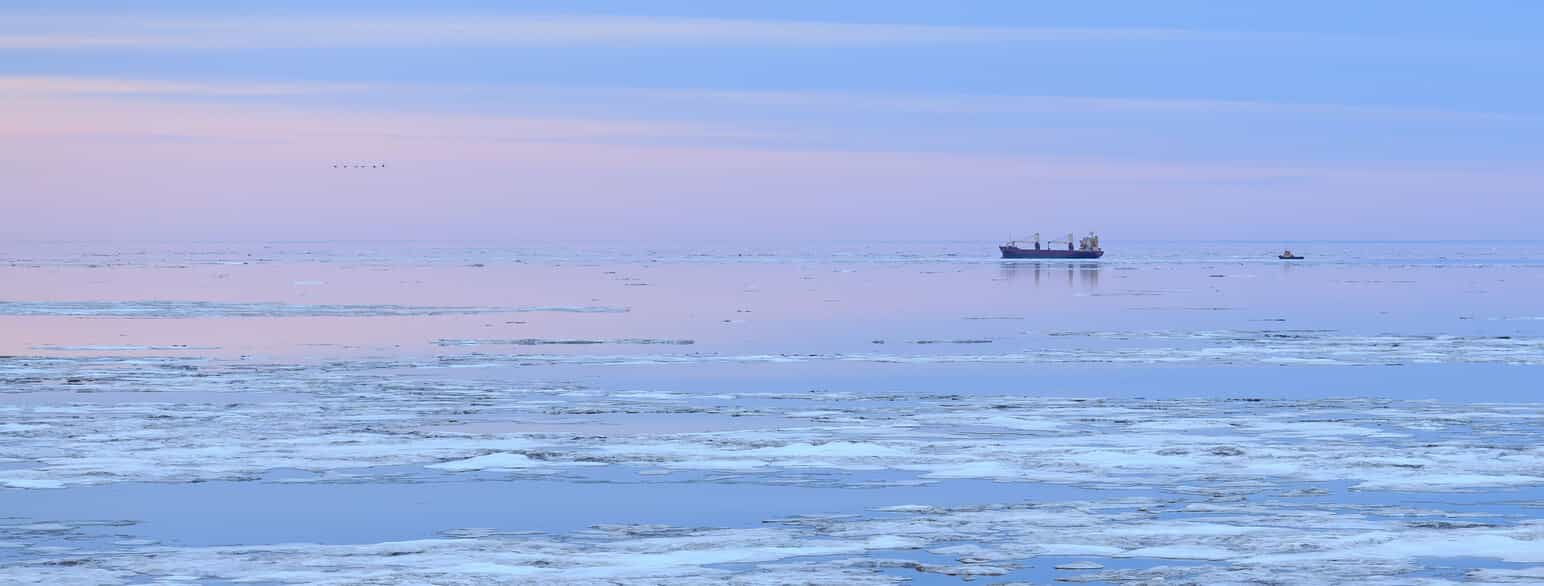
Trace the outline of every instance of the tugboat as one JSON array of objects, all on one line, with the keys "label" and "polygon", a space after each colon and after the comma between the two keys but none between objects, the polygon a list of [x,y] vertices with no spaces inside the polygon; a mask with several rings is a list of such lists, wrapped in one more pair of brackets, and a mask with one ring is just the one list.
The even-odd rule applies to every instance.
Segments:
[{"label": "tugboat", "polygon": [[1282,254],[1278,255],[1278,258],[1284,260],[1300,260],[1305,258],[1301,256],[1295,255],[1289,250],[1285,250]]},{"label": "tugboat", "polygon": [[[1088,236],[1078,240],[1074,249],[1073,234],[1068,234],[1065,241],[1052,240],[1047,242],[1045,247],[1042,247],[1039,233],[1034,234],[1032,248],[1020,247],[1021,241],[1013,240],[999,246],[1003,259],[1096,259],[1102,257],[1104,252],[1099,246],[1099,237],[1091,231]],[[1066,248],[1062,249],[1051,245],[1065,242]]]}]

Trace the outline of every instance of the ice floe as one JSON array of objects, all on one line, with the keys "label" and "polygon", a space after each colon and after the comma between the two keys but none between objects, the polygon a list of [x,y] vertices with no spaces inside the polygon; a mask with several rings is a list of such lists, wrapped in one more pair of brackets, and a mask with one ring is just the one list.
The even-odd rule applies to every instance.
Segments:
[{"label": "ice floe", "polygon": [[[520,388],[495,381],[398,378],[390,363],[346,362],[304,367],[166,358],[66,358],[0,360],[0,377],[9,392],[65,393],[53,403],[15,402],[0,406],[0,458],[13,462],[0,470],[0,486],[35,488],[134,481],[168,482],[252,478],[277,467],[321,472],[398,465],[437,465],[446,470],[503,468],[536,471],[599,463],[662,469],[718,471],[747,474],[790,469],[895,470],[933,478],[966,478],[1103,487],[1166,487],[1223,483],[1348,482],[1354,489],[1445,492],[1544,485],[1544,447],[1538,442],[1544,407],[1536,404],[1463,404],[1363,399],[1282,400],[1140,399],[1077,400],[1015,396],[895,395],[852,393],[733,394],[621,393],[579,388]],[[558,416],[604,417],[604,426],[532,428],[501,424]],[[773,426],[713,426],[680,418],[685,415],[778,422]],[[70,394],[137,393],[146,397],[135,401],[67,401]],[[501,453],[502,466],[473,465]],[[242,401],[248,393],[268,399]]]},{"label": "ice floe", "polygon": [[[1279,504],[1128,497],[1100,501],[1034,502],[946,507],[890,507],[879,515],[782,517],[751,528],[690,528],[653,525],[602,525],[570,534],[548,535],[486,530],[446,531],[452,538],[346,545],[299,544],[207,547],[120,545],[108,550],[29,551],[36,559],[0,566],[0,580],[17,584],[93,583],[122,584],[180,579],[319,584],[492,584],[578,584],[604,582],[702,584],[780,584],[784,583],[891,584],[904,580],[895,570],[965,577],[1020,575],[1047,560],[1076,556],[1077,562],[1055,562],[1056,580],[1131,583],[1506,583],[1535,578],[1544,565],[1544,524],[1534,521],[1440,529],[1406,523],[1399,517],[1423,512],[1375,505]],[[1433,556],[1491,560],[1451,579],[1432,577],[1427,566]],[[64,523],[50,529],[0,525],[0,538],[25,540],[42,532],[66,537],[84,528]]]},{"label": "ice floe", "polygon": [[429,465],[428,467],[445,470],[456,471],[499,469],[514,469],[529,468],[539,464],[539,462],[523,454],[507,453],[496,453],[471,458]]},{"label": "ice floe", "polygon": [[[1302,365],[1482,364],[1544,365],[1544,338],[1501,336],[1350,335],[1313,331],[1279,332],[1205,331],[1201,332],[1053,332],[1048,335],[1059,343],[1024,342],[1016,349],[987,354],[812,353],[743,354],[559,355],[530,354],[506,356],[488,353],[441,357],[442,363],[495,365],[501,363],[599,366],[620,365],[801,362],[850,362],[936,364],[1165,364]],[[956,344],[961,345],[990,344],[992,340],[967,339],[946,341],[926,340],[913,342],[920,345]],[[1085,347],[1066,347],[1067,339],[1089,341]],[[1129,341],[1137,344],[1111,346],[1108,341]],[[885,340],[871,340],[875,344],[883,344]]]}]

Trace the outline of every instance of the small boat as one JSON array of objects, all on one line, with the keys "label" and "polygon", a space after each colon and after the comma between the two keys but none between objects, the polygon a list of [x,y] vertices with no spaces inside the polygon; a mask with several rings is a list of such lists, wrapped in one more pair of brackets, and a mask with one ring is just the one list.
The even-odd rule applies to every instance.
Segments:
[{"label": "small boat", "polygon": [[1282,254],[1278,255],[1278,258],[1284,260],[1300,260],[1304,258],[1304,257],[1293,254],[1290,250],[1285,250]]}]

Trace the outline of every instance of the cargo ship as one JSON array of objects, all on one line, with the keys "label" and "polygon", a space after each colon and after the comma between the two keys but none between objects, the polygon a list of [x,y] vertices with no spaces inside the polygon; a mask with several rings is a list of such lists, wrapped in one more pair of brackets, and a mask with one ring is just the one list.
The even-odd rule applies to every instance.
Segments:
[{"label": "cargo ship", "polygon": [[[1027,242],[1012,240],[999,246],[1003,259],[1096,259],[1102,257],[1104,252],[1099,246],[1099,237],[1090,231],[1089,235],[1074,242],[1072,234],[1068,234],[1065,241],[1051,240],[1042,245],[1039,232],[1032,237],[1032,246]],[[1065,249],[1059,247],[1061,243],[1065,243]],[[1033,247],[1021,246],[1022,243]]]}]

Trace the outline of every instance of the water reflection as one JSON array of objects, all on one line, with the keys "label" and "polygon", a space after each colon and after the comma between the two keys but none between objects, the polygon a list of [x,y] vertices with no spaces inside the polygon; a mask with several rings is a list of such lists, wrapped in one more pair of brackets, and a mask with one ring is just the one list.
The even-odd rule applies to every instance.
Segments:
[{"label": "water reflection", "polygon": [[1066,287],[1075,288],[1080,285],[1084,288],[1092,289],[1099,287],[1100,263],[1084,262],[1078,263],[1005,261],[1000,264],[1003,278],[1010,280],[1031,278],[1037,287],[1041,285],[1043,279],[1049,283],[1065,282]]}]

